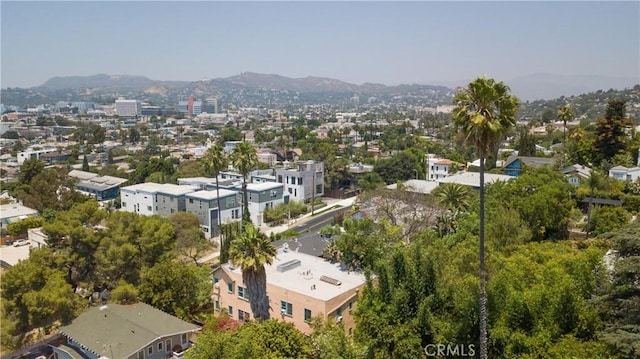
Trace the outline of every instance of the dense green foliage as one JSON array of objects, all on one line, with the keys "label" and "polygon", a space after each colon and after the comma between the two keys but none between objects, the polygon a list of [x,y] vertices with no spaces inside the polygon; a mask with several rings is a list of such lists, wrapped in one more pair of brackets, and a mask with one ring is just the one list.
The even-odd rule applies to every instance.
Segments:
[{"label": "dense green foliage", "polygon": [[196,346],[186,354],[186,359],[235,359],[258,358],[271,358],[276,359],[292,358],[306,359],[311,357],[312,351],[311,341],[295,328],[293,324],[271,319],[260,323],[253,322],[240,326],[236,331],[220,331],[216,328],[205,331],[198,339]]},{"label": "dense green foliage", "polygon": [[[184,264],[177,261],[175,248],[178,237],[188,236],[198,230],[197,222],[179,221],[153,216],[142,216],[126,212],[109,213],[99,207],[95,200],[75,204],[70,210],[56,212],[43,226],[49,247],[33,250],[28,259],[2,273],[2,345],[7,348],[17,348],[30,338],[26,335],[31,329],[43,328],[47,331],[61,323],[65,323],[87,308],[87,303],[92,293],[113,290],[113,300],[122,303],[129,303],[139,299],[183,318],[190,318],[209,307],[211,285],[209,269],[192,264]],[[173,224],[184,226],[177,231]],[[183,237],[179,242],[184,245],[185,241]]]}]

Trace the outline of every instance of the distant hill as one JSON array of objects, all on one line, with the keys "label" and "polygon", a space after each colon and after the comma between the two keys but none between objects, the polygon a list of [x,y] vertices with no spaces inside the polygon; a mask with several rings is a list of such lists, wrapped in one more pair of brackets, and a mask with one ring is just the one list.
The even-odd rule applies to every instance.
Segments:
[{"label": "distant hill", "polygon": [[[496,79],[506,83],[511,89],[514,94],[524,101],[547,100],[562,97],[575,96],[601,90],[606,91],[613,89],[620,89],[631,88],[640,83],[640,79],[636,78],[584,75],[576,75],[576,76],[542,73],[523,76],[510,79]],[[465,86],[473,79],[464,79],[466,80],[446,81],[433,81],[429,83],[455,88],[459,86]]]},{"label": "distant hill", "polygon": [[518,77],[511,80],[508,83],[513,92],[524,100],[552,99],[564,96],[566,97],[595,92],[599,90],[606,91],[612,89],[620,89],[631,88],[640,83],[640,79],[604,76],[592,76],[588,75],[570,76],[551,74],[533,74],[533,75]]},{"label": "distant hill", "polygon": [[121,75],[114,75],[99,74],[88,76],[77,76],[55,77],[48,80],[39,87],[57,90],[62,89],[78,89],[89,88],[112,89],[126,89],[136,91],[143,91],[149,87],[154,86],[179,86],[187,84],[188,82],[155,81],[143,76]]},{"label": "distant hill", "polygon": [[451,90],[443,86],[417,85],[410,85],[388,86],[381,84],[366,83],[362,85],[351,84],[337,79],[318,77],[291,78],[275,74],[262,74],[250,72],[245,72],[235,76],[194,82],[178,81],[155,81],[143,76],[119,75],[111,75],[101,74],[89,76],[79,76],[57,77],[50,79],[39,87],[53,90],[68,89],[123,89],[156,93],[163,92],[168,88],[183,88],[195,87],[203,89],[209,87],[214,87],[221,91],[228,89],[248,88],[255,89],[303,92],[338,92],[361,93],[375,93],[379,92],[390,93],[399,91],[427,89],[447,91]]}]

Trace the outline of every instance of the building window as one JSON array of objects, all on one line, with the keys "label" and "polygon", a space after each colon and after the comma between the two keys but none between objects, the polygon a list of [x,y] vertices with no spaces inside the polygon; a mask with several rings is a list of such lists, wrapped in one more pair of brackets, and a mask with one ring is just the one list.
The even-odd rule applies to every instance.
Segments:
[{"label": "building window", "polygon": [[215,300],[215,310],[218,311],[220,310],[220,305],[219,300]]},{"label": "building window", "polygon": [[238,286],[238,297],[245,300],[249,300],[247,292],[247,288],[240,286]]},{"label": "building window", "polygon": [[137,354],[137,359],[144,359],[144,351],[139,351]]},{"label": "building window", "polygon": [[182,342],[182,344],[188,343],[187,342],[187,334],[182,334],[181,338]]},{"label": "building window", "polygon": [[283,183],[283,180],[282,175],[278,175],[278,181],[279,183]]},{"label": "building window", "polygon": [[191,204],[195,202],[193,200],[191,197],[189,200],[189,204],[190,202]]},{"label": "building window", "polygon": [[158,352],[161,352],[163,349],[163,342],[161,341],[159,342],[158,343]]},{"label": "building window", "polygon": [[312,314],[311,310],[306,308],[304,310],[304,321],[307,322],[311,320]]},{"label": "building window", "polygon": [[302,177],[299,177],[298,180],[298,185],[302,185],[303,184],[303,180]]},{"label": "building window", "polygon": [[238,313],[238,318],[240,322],[246,322],[250,320],[250,315],[249,313],[242,310],[239,310]]},{"label": "building window", "polygon": [[147,210],[150,211],[152,211],[152,206],[147,206]]},{"label": "building window", "polygon": [[353,304],[351,301],[348,303],[348,307],[349,311],[351,311],[353,306]]},{"label": "building window", "polygon": [[339,307],[336,311],[336,315],[338,316],[342,316],[342,307]]},{"label": "building window", "polygon": [[292,304],[288,302],[285,301],[281,301],[281,313],[284,315],[289,316],[291,317],[293,313]]},{"label": "building window", "polygon": [[233,314],[233,308],[232,306],[228,306],[228,312],[229,316],[232,316]]},{"label": "building window", "polygon": [[150,357],[153,353],[153,346],[149,346],[147,349],[147,353]]},{"label": "building window", "polygon": [[126,202],[122,202],[122,207],[126,207],[126,205],[127,207]]},{"label": "building window", "polygon": [[230,280],[227,284],[228,288],[228,293],[233,293],[234,291],[234,283],[231,281]]},{"label": "building window", "polygon": [[292,188],[288,188],[289,195],[290,194],[292,194],[293,193]]},{"label": "building window", "polygon": [[169,339],[165,341],[165,348],[166,352],[168,352],[172,351],[171,344],[171,339]]}]

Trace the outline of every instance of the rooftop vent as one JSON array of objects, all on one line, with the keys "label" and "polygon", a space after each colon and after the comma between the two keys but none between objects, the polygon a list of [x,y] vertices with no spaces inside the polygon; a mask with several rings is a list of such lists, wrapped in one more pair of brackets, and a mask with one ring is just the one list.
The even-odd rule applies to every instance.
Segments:
[{"label": "rooftop vent", "polygon": [[320,280],[334,285],[336,286],[340,286],[341,285],[341,281],[338,280],[327,276],[325,276],[324,275],[320,277]]},{"label": "rooftop vent", "polygon": [[301,261],[299,259],[295,259],[278,265],[277,267],[277,271],[281,272],[285,272],[292,269],[300,266],[301,265]]}]

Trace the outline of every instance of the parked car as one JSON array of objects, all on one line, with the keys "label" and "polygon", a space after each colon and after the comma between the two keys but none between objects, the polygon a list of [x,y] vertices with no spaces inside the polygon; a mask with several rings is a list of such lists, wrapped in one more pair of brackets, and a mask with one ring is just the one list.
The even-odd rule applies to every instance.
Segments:
[{"label": "parked car", "polygon": [[14,247],[18,247],[26,245],[29,245],[29,241],[25,239],[18,239],[20,240],[16,240],[13,244]]}]

